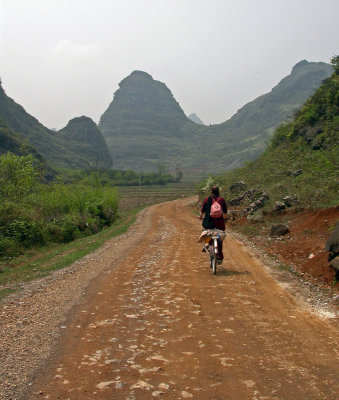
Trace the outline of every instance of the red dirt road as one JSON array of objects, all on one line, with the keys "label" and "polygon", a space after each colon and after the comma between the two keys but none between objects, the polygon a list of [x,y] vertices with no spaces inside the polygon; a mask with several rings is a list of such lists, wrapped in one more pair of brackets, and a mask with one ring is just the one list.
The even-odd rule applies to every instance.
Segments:
[{"label": "red dirt road", "polygon": [[278,285],[245,246],[228,234],[224,244],[225,262],[214,277],[211,273],[206,255],[196,241],[202,229],[200,223],[187,206],[192,198],[153,206],[145,213],[151,222],[136,245],[128,251],[126,258],[114,265],[112,269],[91,282],[84,302],[73,309],[63,336],[49,363],[36,379],[28,399],[120,399],[133,400],[158,398],[173,399],[267,400],[309,400],[313,399],[332,400],[339,398],[338,330],[334,323],[311,314],[297,304],[293,297]]}]

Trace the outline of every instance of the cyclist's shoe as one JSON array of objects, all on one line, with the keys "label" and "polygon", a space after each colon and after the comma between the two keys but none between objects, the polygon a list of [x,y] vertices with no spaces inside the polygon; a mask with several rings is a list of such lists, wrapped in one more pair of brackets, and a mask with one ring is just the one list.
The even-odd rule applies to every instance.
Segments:
[{"label": "cyclist's shoe", "polygon": [[223,263],[223,259],[217,258],[217,264],[220,265]]}]

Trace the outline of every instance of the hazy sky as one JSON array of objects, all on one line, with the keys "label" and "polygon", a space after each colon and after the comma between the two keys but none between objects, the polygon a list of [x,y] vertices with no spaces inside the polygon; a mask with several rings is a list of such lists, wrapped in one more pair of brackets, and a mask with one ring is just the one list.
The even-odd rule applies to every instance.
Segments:
[{"label": "hazy sky", "polygon": [[223,122],[230,117],[244,104],[269,91],[301,60],[329,62],[332,56],[339,53],[339,0],[0,0],[0,76],[6,93],[47,127],[60,129],[72,118],[86,114],[97,122],[111,101],[120,81],[136,69],[145,71],[166,84],[187,115],[194,112],[207,124]]}]

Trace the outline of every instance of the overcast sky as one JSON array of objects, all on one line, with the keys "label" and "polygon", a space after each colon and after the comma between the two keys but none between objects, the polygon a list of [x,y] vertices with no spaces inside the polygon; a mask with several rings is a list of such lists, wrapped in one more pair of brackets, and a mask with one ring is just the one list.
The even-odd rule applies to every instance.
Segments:
[{"label": "overcast sky", "polygon": [[0,76],[6,93],[47,127],[60,129],[72,118],[86,114],[97,122],[111,101],[120,81],[136,69],[145,71],[166,84],[187,115],[194,112],[207,124],[223,122],[232,116],[239,108],[260,95],[268,92],[301,60],[329,62],[332,56],[339,53],[339,0],[0,0]]}]

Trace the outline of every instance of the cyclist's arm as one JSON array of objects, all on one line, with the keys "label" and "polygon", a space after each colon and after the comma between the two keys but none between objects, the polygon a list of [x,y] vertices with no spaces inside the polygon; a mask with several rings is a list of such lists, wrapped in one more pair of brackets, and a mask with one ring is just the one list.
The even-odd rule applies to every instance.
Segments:
[{"label": "cyclist's arm", "polygon": [[207,201],[207,198],[205,198],[202,206],[200,212],[199,219],[202,219],[203,218],[203,214],[205,213]]},{"label": "cyclist's arm", "polygon": [[222,204],[223,214],[223,218],[225,222],[226,222],[228,218],[227,215],[227,207],[225,199],[223,199]]}]

